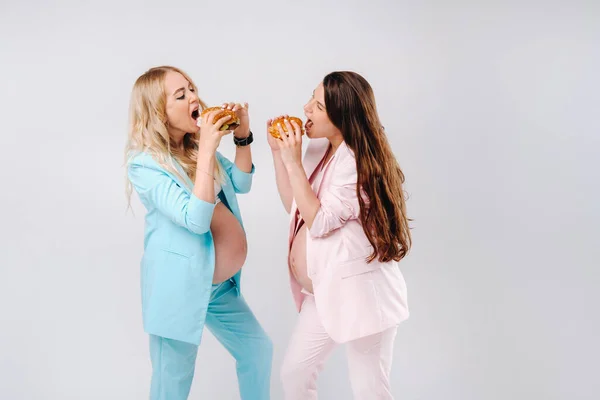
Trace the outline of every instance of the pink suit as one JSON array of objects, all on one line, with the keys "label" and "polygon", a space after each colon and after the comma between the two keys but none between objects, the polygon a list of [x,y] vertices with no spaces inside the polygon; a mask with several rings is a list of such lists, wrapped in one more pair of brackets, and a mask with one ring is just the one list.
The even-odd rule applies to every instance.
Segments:
[{"label": "pink suit", "polygon": [[[306,230],[306,249],[307,273],[312,281],[314,295],[306,294],[290,272],[290,279],[293,296],[300,315],[298,324],[290,342],[282,370],[282,378],[287,399],[316,399],[316,379],[319,370],[336,343],[348,343],[347,352],[353,391],[356,399],[390,399],[389,378],[396,326],[409,317],[406,286],[397,262],[380,263],[377,259],[368,264],[365,259],[373,252],[359,219],[360,208],[356,191],[357,183],[357,168],[353,151],[343,142],[322,171],[323,177],[312,186],[321,204],[310,229]],[[305,154],[303,163],[306,173],[310,177],[323,158],[329,145],[328,139],[311,139]],[[292,202],[289,241],[291,245],[296,226],[296,205]]]}]

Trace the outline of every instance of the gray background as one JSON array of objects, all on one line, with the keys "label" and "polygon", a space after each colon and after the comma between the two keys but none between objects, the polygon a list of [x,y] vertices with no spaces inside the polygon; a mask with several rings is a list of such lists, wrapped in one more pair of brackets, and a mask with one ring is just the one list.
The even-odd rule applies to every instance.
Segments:
[{"label": "gray background", "polygon": [[[135,78],[151,66],[173,63],[192,75],[205,102],[249,101],[256,141],[253,148],[257,171],[252,193],[239,197],[250,244],[243,285],[244,294],[275,343],[272,399],[282,399],[278,368],[296,316],[289,291],[285,261],[288,218],[279,202],[264,127],[266,118],[282,113],[300,114],[315,85],[331,70],[350,69],[362,73],[374,87],[382,120],[405,173],[415,246],[401,266],[407,280],[412,317],[399,328],[392,375],[394,395],[405,400],[599,399],[598,358],[600,287],[599,137],[600,5],[595,1],[396,1],[346,2],[341,7],[329,2],[184,1],[56,2],[0,2],[0,107],[2,131],[0,218],[0,399],[145,399],[151,374],[147,340],[141,325],[139,278],[144,210],[134,195],[135,216],[126,213],[123,161],[129,94]],[[191,399],[238,399],[233,360],[208,332],[199,353]],[[322,399],[350,399],[344,352],[338,348],[318,381]],[[220,151],[233,158],[234,145],[225,139]]]}]

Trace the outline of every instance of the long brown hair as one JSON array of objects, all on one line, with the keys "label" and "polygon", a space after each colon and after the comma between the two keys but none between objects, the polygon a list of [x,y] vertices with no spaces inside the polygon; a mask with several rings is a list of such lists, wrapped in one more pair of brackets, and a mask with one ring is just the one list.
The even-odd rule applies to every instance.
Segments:
[{"label": "long brown hair", "polygon": [[[406,208],[403,186],[405,177],[392,151],[377,112],[375,98],[370,84],[358,73],[346,71],[335,71],[324,77],[325,105],[329,119],[341,132],[345,143],[355,153],[358,179],[357,192],[360,208],[360,219],[365,233],[374,250],[373,254],[368,258],[368,263],[378,257],[379,262],[398,261],[405,257],[410,249],[412,242]],[[367,195],[368,201],[366,205],[360,189]]]}]

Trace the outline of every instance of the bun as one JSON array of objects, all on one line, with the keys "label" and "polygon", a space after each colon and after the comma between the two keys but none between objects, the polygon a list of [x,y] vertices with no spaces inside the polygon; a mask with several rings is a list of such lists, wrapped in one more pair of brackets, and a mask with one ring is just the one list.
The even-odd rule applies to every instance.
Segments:
[{"label": "bun", "polygon": [[[274,119],[268,129],[268,131],[275,139],[280,139],[280,134],[277,126],[281,126],[283,131],[287,133],[287,129],[284,123],[285,117],[280,117],[275,119]],[[305,131],[302,120],[297,117],[290,116],[286,118],[290,121],[294,121],[298,124],[301,129],[301,134],[304,135]]]},{"label": "bun", "polygon": [[219,110],[220,112],[216,114],[213,121],[215,122],[224,117],[229,115],[230,119],[226,121],[220,129],[220,131],[229,130],[233,130],[237,128],[240,123],[239,119],[237,115],[234,111],[228,109],[224,109],[221,107],[210,107],[203,110],[200,116],[201,119],[204,115],[210,112],[214,111]]}]

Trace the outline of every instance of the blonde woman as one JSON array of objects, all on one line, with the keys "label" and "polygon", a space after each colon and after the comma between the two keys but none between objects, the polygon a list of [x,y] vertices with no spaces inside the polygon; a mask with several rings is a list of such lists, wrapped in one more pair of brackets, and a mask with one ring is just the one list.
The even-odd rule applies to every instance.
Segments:
[{"label": "blonde woman", "polygon": [[[232,131],[220,131],[227,117],[215,121],[216,111],[198,117],[206,106],[198,97],[196,87],[188,75],[174,67],[164,66],[150,69],[138,78],[133,88],[130,107],[130,132],[126,150],[129,181],[147,210],[145,225],[144,251],[141,263],[141,282],[143,325],[150,338],[150,355],[153,369],[150,399],[155,400],[176,400],[188,398],[194,372],[197,350],[205,325],[236,359],[238,383],[242,399],[262,400],[270,398],[269,393],[272,353],[272,344],[240,293],[240,273],[246,257],[247,245],[236,194],[250,191],[254,169],[250,147],[252,141],[247,105],[229,103],[222,106],[236,112],[241,124],[232,132],[236,146],[235,163],[231,162],[217,151],[221,138]],[[210,370],[208,362],[203,364],[205,374]]]}]

